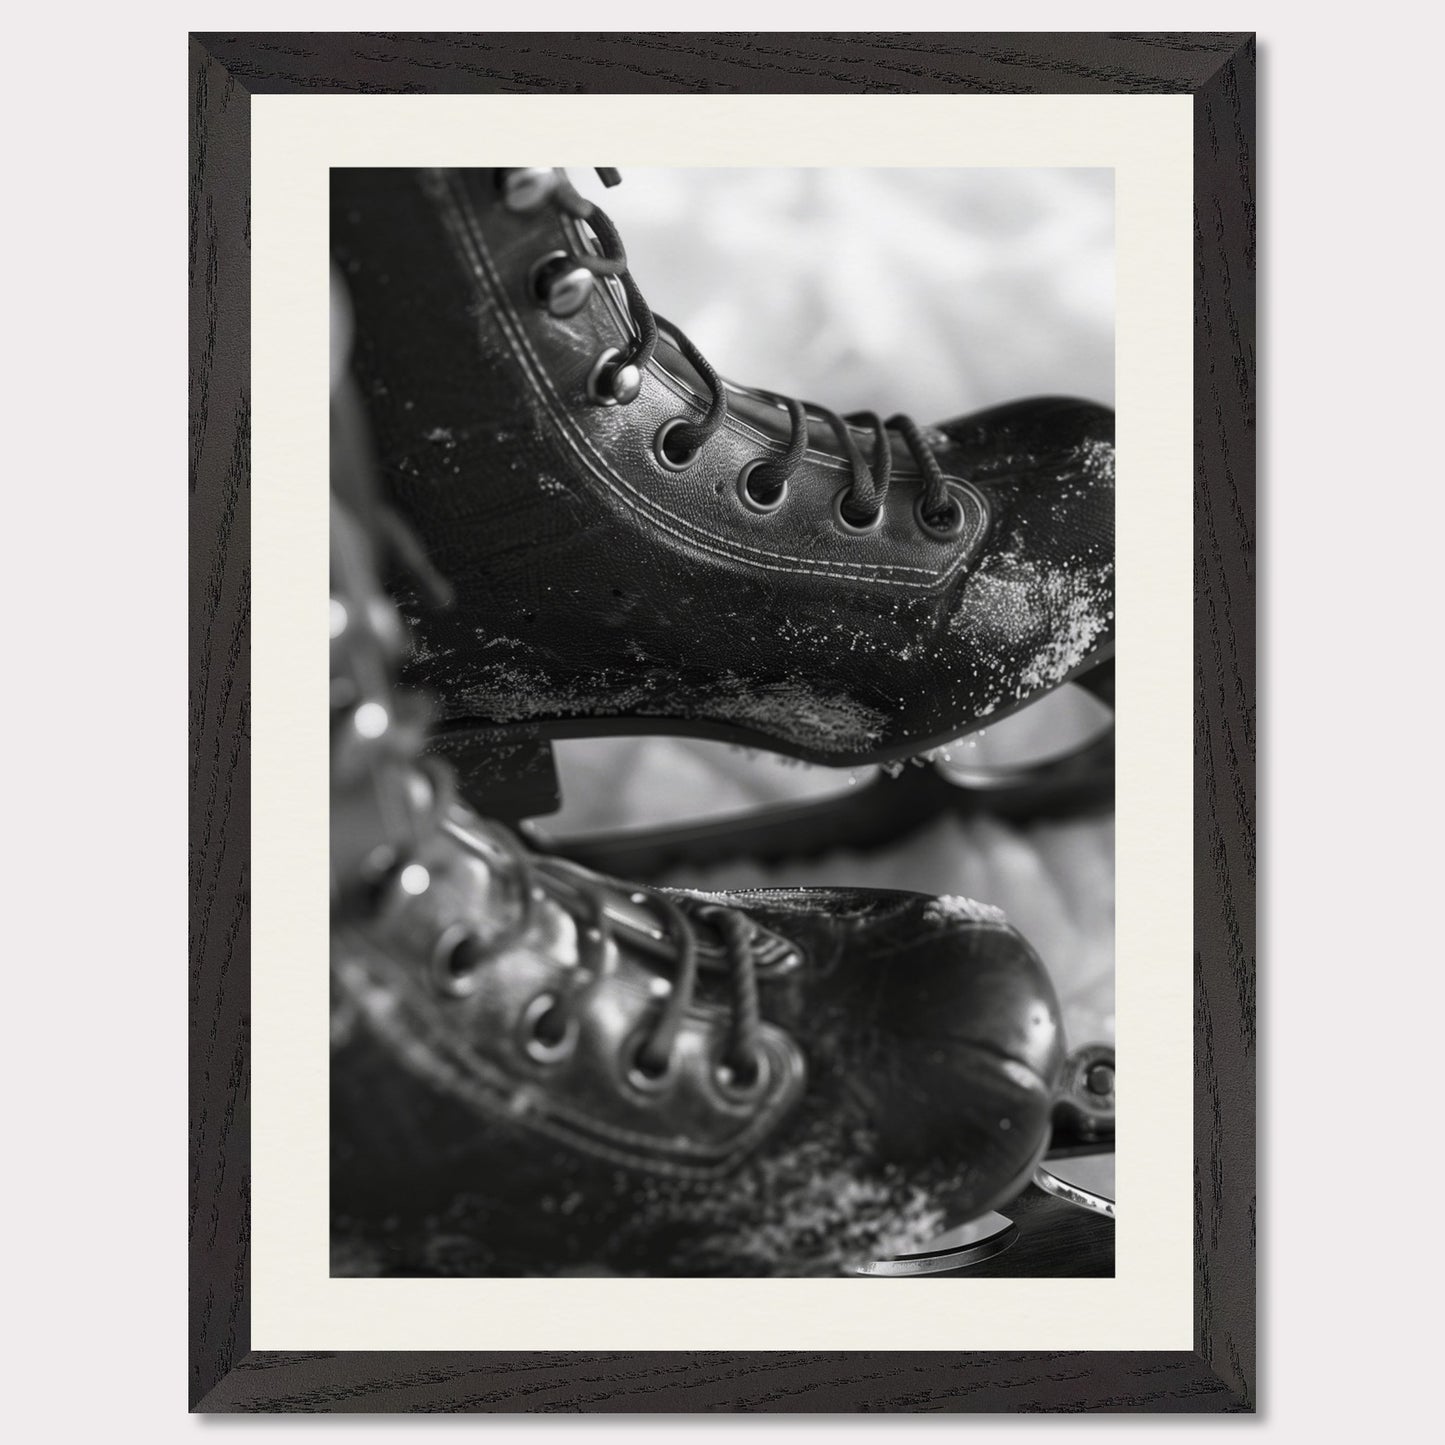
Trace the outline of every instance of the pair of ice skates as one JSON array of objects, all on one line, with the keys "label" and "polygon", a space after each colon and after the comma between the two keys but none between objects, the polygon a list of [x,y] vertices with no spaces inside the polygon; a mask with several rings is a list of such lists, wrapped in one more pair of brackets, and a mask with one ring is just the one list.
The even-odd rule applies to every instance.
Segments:
[{"label": "pair of ice skates", "polygon": [[[995,909],[959,898],[815,888],[705,895],[613,881],[627,857],[667,857],[681,835],[592,841],[589,867],[525,844],[507,827],[556,805],[552,738],[652,731],[729,741],[830,765],[891,764],[927,753],[1078,678],[1106,696],[1113,634],[1112,413],[1062,399],[1017,403],[936,427],[829,410],[723,382],[687,338],[649,311],[612,223],[554,170],[473,172],[335,171],[332,247],[357,320],[351,358],[387,492],[372,489],[361,402],[345,381],[334,399],[332,663],[334,1094],[333,1192],[342,1271],[507,1273],[596,1268],[642,1273],[819,1274],[917,1253],[950,1226],[997,1209],[1029,1184],[1057,1120],[1085,1135],[1109,1128],[1113,1075],[1101,1055],[1067,1061],[1057,1000],[1043,964]],[[1085,790],[1113,767],[1107,741],[1028,785]],[[797,812],[789,838],[836,836],[839,813]],[[400,568],[415,647],[377,579]],[[714,831],[692,841],[719,856],[750,841]]]}]

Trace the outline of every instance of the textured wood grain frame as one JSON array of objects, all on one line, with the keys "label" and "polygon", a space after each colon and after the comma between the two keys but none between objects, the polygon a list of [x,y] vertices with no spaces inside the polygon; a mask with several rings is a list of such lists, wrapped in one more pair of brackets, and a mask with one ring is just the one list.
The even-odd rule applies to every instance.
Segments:
[{"label": "textured wood grain frame", "polygon": [[[608,1412],[1109,1411],[1218,1412],[1254,1409],[1255,1309],[1255,829],[1254,42],[1250,34],[280,34],[193,34],[190,44],[190,1094],[191,1408],[215,1412],[604,1411]],[[1194,107],[1195,341],[1195,1106],[1194,1350],[1185,1352],[256,1352],[249,1347],[250,673],[250,97],[258,93],[953,93],[1192,94]]]}]

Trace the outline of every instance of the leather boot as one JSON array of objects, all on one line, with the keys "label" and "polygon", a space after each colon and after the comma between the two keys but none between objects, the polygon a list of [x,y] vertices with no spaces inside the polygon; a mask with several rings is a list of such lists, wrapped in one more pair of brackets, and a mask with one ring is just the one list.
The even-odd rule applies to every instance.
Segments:
[{"label": "leather boot", "polygon": [[454,757],[490,758],[542,738],[650,731],[715,738],[839,766],[913,757],[1007,714],[1102,662],[1113,650],[1113,412],[1065,397],[1023,400],[933,426],[865,413],[842,418],[823,407],[724,381],[683,334],[650,311],[610,219],[553,170],[410,171],[334,170],[332,246],[356,301],[356,364],[391,497],[456,595],[451,610],[412,609],[421,641],[407,674],[437,699],[441,735]]},{"label": "leather boot", "polygon": [[[457,800],[445,761],[420,756],[426,709],[392,683],[406,637],[376,578],[390,528],[383,511],[341,476],[332,509],[332,1195],[336,1273],[530,1274],[601,1268],[643,1274],[830,1274],[877,1253],[903,1254],[1022,1191],[1045,1148],[1064,1057],[1058,1001],[1038,957],[995,910],[957,898],[827,889],[718,894],[636,888],[534,852]],[[344,475],[356,451],[341,441],[332,454]]]}]

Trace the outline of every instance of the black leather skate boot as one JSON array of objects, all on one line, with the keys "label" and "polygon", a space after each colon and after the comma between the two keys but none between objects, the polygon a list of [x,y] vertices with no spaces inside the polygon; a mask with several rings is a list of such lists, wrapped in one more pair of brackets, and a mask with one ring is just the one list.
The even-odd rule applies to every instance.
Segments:
[{"label": "black leather skate boot", "polygon": [[420,758],[420,710],[391,684],[403,635],[374,575],[382,528],[363,502],[333,504],[332,727],[333,1214],[338,1273],[537,1273],[596,1268],[651,1274],[796,1274],[836,1272],[875,1253],[910,1254],[955,1222],[971,1219],[1023,1190],[1046,1144],[1063,1054],[1057,999],[1039,959],[995,911],[960,899],[836,890],[785,890],[729,895],[634,889],[560,860],[537,856],[454,799],[445,761]]},{"label": "black leather skate boot", "polygon": [[828,889],[724,896],[633,890],[556,861],[531,856],[502,834],[454,814],[426,862],[429,898],[397,888],[365,925],[338,928],[333,966],[348,1021],[333,1057],[333,1210],[352,1257],[343,1272],[510,1274],[601,1268],[626,1273],[784,1275],[846,1272],[876,1255],[913,1255],[946,1230],[1004,1204],[1025,1189],[1046,1147],[1062,1056],[1058,1008],[1045,972],[1025,942],[994,913],[960,901]]},{"label": "black leather skate boot", "polygon": [[435,693],[452,754],[482,760],[527,739],[647,731],[720,738],[831,765],[903,760],[1002,717],[1107,658],[1113,647],[1113,412],[1059,397],[1018,402],[931,427],[865,413],[843,420],[827,409],[724,382],[686,338],[648,309],[611,220],[577,193],[559,170],[334,170],[332,244],[356,300],[358,369],[392,496],[457,594],[449,613],[417,612],[422,644],[409,676]]}]

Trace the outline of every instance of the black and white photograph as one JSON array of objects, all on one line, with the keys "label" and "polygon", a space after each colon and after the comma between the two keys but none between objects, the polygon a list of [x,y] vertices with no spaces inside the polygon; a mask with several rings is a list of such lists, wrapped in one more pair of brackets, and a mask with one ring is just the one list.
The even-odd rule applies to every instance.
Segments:
[{"label": "black and white photograph", "polygon": [[330,353],[330,1272],[332,1277],[1109,1277],[1115,1274],[1115,173],[1106,167],[898,167],[334,167],[330,172]]},{"label": "black and white photograph", "polygon": [[194,32],[189,49],[190,579],[190,1403],[199,1413],[1229,1413],[1254,1409],[1256,1290],[1254,36],[1238,33],[648,31]]}]

